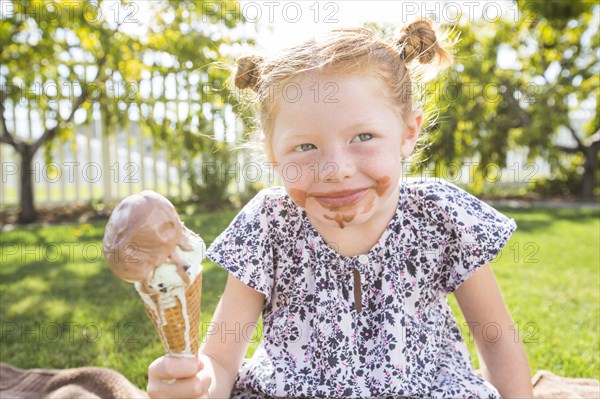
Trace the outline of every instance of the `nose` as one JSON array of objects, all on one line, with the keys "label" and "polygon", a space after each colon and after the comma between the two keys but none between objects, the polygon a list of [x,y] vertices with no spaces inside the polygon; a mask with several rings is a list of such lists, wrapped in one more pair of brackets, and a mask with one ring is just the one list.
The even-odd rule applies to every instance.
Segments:
[{"label": "nose", "polygon": [[342,149],[332,149],[324,156],[321,162],[322,167],[321,170],[322,181],[326,183],[338,183],[355,175],[357,169],[355,161],[350,154]]}]

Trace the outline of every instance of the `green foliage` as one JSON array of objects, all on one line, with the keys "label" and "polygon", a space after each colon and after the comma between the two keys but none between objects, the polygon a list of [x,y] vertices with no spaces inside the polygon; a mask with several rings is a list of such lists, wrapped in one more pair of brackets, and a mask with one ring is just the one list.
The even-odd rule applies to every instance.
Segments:
[{"label": "green foliage", "polygon": [[[0,117],[5,128],[11,106],[25,105],[30,109],[33,121],[40,121],[41,131],[32,131],[33,140],[29,140],[27,132],[6,131],[0,137],[1,141],[14,147],[24,160],[44,145],[46,158],[50,158],[55,140],[66,141],[72,139],[76,124],[91,122],[93,112],[100,111],[104,133],[110,134],[119,126],[127,126],[130,120],[138,120],[144,133],[155,137],[155,142],[171,151],[181,161],[207,150],[205,136],[214,137],[214,118],[236,103],[228,88],[227,54],[234,44],[248,42],[233,28],[245,22],[237,1],[203,2],[188,0],[163,0],[148,2],[114,2],[96,1],[58,2],[51,0],[5,0],[2,5],[2,16],[0,20],[0,66]],[[142,85],[151,79],[151,94],[145,93]],[[180,103],[187,107],[187,112],[182,112]]]},{"label": "green foliage", "polygon": [[558,26],[563,26],[571,19],[575,19],[598,3],[592,0],[576,1],[554,0],[517,0],[519,9],[525,13],[525,18],[530,19],[534,19],[543,18],[551,21]]},{"label": "green foliage", "polygon": [[232,204],[228,190],[239,174],[234,172],[236,165],[228,148],[225,143],[215,143],[214,148],[206,152],[202,156],[202,164],[197,168],[192,167],[188,169],[188,181],[192,189],[192,192],[197,201],[209,209],[221,209]]},{"label": "green foliage", "polygon": [[537,179],[528,185],[531,191],[539,194],[544,197],[565,197],[570,196],[574,193],[577,193],[582,183],[583,169],[583,156],[574,156],[570,165],[567,165],[565,161],[561,162],[557,160],[558,167],[554,174],[548,178]]},{"label": "green foliage", "polygon": [[[142,42],[143,48],[142,58],[151,60],[144,70],[154,76],[176,75],[178,91],[184,92],[192,105],[188,113],[182,119],[178,114],[173,103],[168,103],[176,99],[168,96],[165,87],[154,93],[154,101],[161,101],[173,106],[171,112],[155,115],[153,103],[137,97],[136,102],[142,104],[140,121],[145,125],[145,129],[157,138],[175,154],[187,153],[186,157],[211,151],[213,144],[205,137],[214,137],[214,121],[223,117],[226,107],[237,106],[237,100],[229,91],[229,69],[225,66],[231,64],[224,50],[235,43],[252,42],[245,38],[235,38],[227,29],[233,28],[244,19],[236,1],[217,2],[179,1],[170,0],[154,4],[156,19],[152,28]],[[177,98],[181,99],[182,94],[177,92]]]},{"label": "green foliage", "polygon": [[[455,50],[456,61],[453,70],[443,76],[443,80],[428,91],[428,101],[434,103],[439,113],[437,120],[431,127],[432,143],[426,152],[426,159],[439,167],[467,160],[477,160],[480,174],[491,162],[504,168],[509,150],[525,148],[529,162],[541,157],[549,161],[553,172],[558,173],[573,161],[558,154],[566,152],[585,156],[592,166],[597,155],[600,127],[597,104],[600,92],[598,51],[600,47],[600,35],[598,31],[600,8],[589,2],[542,1],[527,2],[520,5],[525,8],[520,21],[500,20],[492,24],[483,20],[454,27],[460,39]],[[568,147],[557,144],[556,135],[560,128],[567,129],[577,145]],[[571,194],[582,192],[582,186],[568,185]],[[582,116],[586,119],[582,126],[573,120]],[[589,166],[584,173],[594,173],[597,167]],[[479,185],[481,179],[475,179],[474,186]]]},{"label": "green foliage", "polygon": [[[85,110],[89,121],[93,103],[100,103],[111,124],[127,121],[129,104],[146,100],[140,94],[139,85],[143,76],[181,72],[202,71],[202,84],[194,86],[187,95],[203,98],[205,86],[222,88],[227,75],[223,68],[213,68],[209,70],[209,66],[224,61],[223,47],[238,41],[229,35],[227,28],[231,28],[244,20],[235,1],[216,2],[209,7],[195,1],[157,1],[149,4],[150,20],[146,27],[137,22],[140,16],[138,3],[106,5],[104,1],[59,3],[47,0],[13,1],[3,5],[3,10],[12,10],[4,13],[1,22],[0,39],[4,45],[1,52],[2,78],[5,83],[2,100],[10,99],[14,105],[23,100],[42,116],[46,114],[49,124],[59,123],[65,119],[58,110],[58,100],[73,100],[83,88],[88,90],[81,108]],[[214,109],[219,109],[230,98],[224,98],[222,89],[211,98]],[[173,127],[180,118],[167,116],[169,126]],[[170,100],[157,94],[152,100]],[[89,79],[97,74],[98,79]],[[66,89],[71,89],[70,98]]]}]

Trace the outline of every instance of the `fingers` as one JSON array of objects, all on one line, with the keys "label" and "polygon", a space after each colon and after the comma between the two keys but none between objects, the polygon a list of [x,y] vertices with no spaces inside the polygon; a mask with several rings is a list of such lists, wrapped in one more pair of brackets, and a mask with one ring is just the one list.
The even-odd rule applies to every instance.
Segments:
[{"label": "fingers", "polygon": [[148,375],[149,375],[147,391],[150,398],[198,398],[206,395],[211,383],[211,379],[207,372],[202,372],[202,362],[197,358],[180,358],[168,356],[164,356],[157,359],[150,365]]},{"label": "fingers", "polygon": [[201,362],[197,357],[191,358],[165,355],[155,360],[149,367],[149,374],[158,378],[167,380],[187,378],[195,376],[201,369]]},{"label": "fingers", "polygon": [[177,379],[172,382],[167,382],[160,380],[149,380],[147,391],[150,398],[199,398],[205,395],[210,385],[210,377],[206,376],[202,377],[198,376],[184,379]]}]

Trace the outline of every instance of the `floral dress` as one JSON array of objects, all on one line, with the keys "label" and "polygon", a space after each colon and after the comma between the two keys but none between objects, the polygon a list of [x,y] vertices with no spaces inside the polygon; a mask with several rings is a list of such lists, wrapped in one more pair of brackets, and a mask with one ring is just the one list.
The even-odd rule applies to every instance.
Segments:
[{"label": "floral dress", "polygon": [[[282,187],[266,188],[253,198],[209,248],[208,257],[246,284],[267,296],[263,308],[263,338],[252,358],[243,360],[231,398],[307,397],[332,398],[500,398],[498,391],[488,382],[474,375],[468,352],[446,298],[475,271],[498,254],[516,228],[515,222],[453,184],[440,180],[404,180],[400,182],[399,199],[397,211],[380,238],[368,253],[355,256],[342,256],[322,238],[310,223],[304,210],[293,202]],[[354,291],[354,270],[359,271],[362,297],[362,311],[356,311]]]}]

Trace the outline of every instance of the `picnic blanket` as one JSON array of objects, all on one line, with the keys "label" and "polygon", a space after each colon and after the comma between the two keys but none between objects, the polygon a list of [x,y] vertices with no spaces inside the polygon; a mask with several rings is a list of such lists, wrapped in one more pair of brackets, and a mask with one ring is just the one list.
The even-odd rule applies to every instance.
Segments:
[{"label": "picnic blanket", "polygon": [[[136,387],[121,374],[113,370],[105,368],[87,367],[60,370],[46,369],[37,369],[23,370],[0,362],[0,399],[67,399],[148,398],[147,394]],[[584,379],[562,378],[548,371],[541,370],[532,378],[535,398],[600,398],[600,380]]]}]

